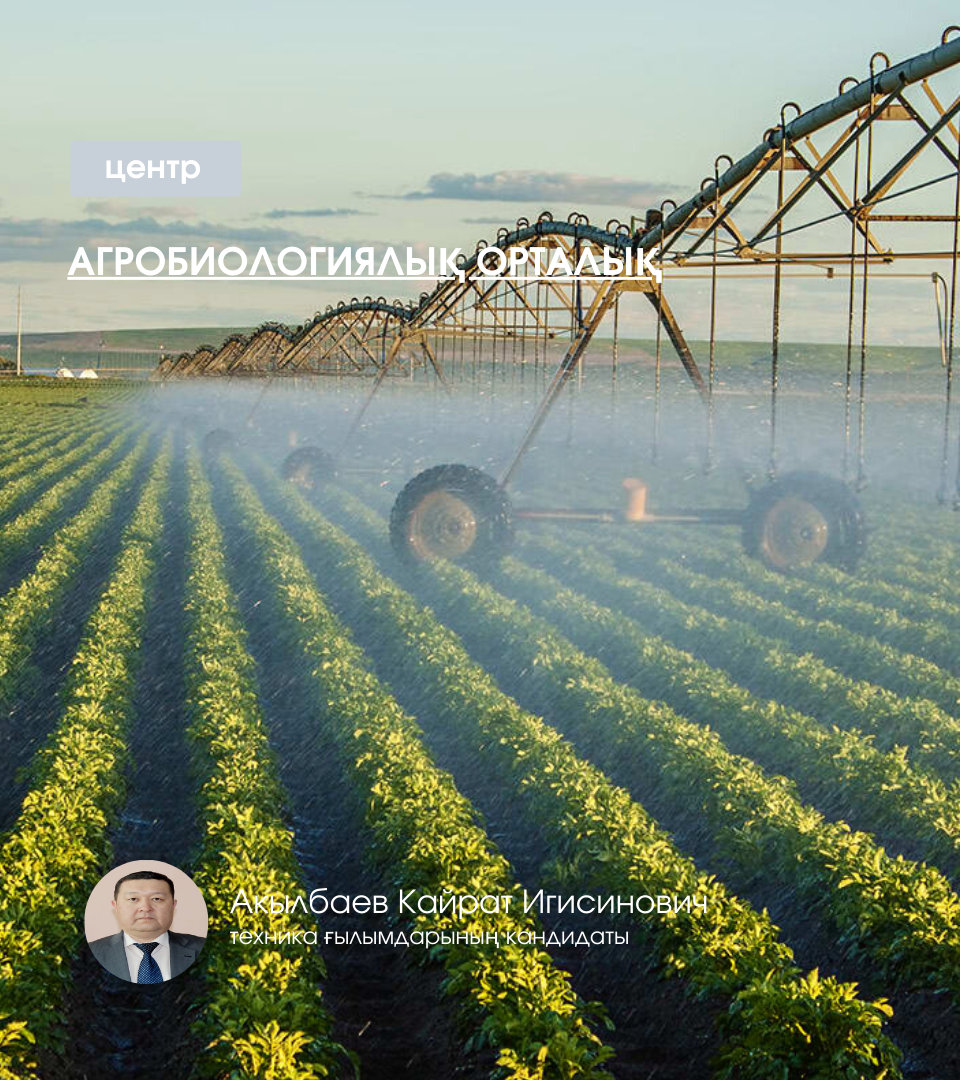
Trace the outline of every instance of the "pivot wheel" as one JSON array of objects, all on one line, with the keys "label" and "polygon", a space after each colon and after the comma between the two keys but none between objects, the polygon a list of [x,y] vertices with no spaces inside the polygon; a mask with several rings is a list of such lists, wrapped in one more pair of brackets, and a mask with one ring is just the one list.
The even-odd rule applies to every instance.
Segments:
[{"label": "pivot wheel", "polygon": [[785,475],[759,491],[753,498],[745,513],[743,539],[744,550],[774,570],[787,571],[821,562],[849,571],[854,570],[866,547],[866,531],[862,508],[854,492],[841,481],[819,473],[798,472]]},{"label": "pivot wheel", "polygon": [[414,563],[431,559],[442,559],[478,567],[496,562],[510,547],[513,537],[512,513],[508,495],[493,478],[477,469],[462,464],[446,464],[428,469],[414,477],[399,493],[391,513],[390,538],[395,551],[405,562]]},{"label": "pivot wheel", "polygon": [[205,437],[203,447],[206,454],[211,457],[215,457],[225,451],[234,449],[236,443],[233,434],[227,430],[218,428],[210,431]]},{"label": "pivot wheel", "polygon": [[284,461],[281,470],[283,478],[308,490],[320,487],[335,478],[336,474],[335,460],[331,454],[316,446],[307,445],[296,449],[289,454]]}]

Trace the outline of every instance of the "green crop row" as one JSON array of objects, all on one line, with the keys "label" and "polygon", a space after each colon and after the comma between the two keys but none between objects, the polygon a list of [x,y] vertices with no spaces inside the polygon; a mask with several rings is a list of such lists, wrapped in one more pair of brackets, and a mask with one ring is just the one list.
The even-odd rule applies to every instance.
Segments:
[{"label": "green crop row", "polygon": [[0,598],[0,702],[8,703],[16,693],[21,692],[34,674],[31,657],[35,647],[88,556],[102,537],[119,500],[132,481],[137,467],[146,452],[150,436],[145,432],[111,476],[96,488],[86,506],[56,532],[43,551],[32,572]]},{"label": "green crop row", "polygon": [[15,425],[10,432],[6,433],[0,446],[0,476],[6,476],[11,469],[17,469],[23,457],[35,453],[42,447],[63,438],[68,434],[105,424],[105,417],[101,414],[87,414],[78,418],[62,414],[52,419],[48,417],[38,419],[28,425]]},{"label": "green crop row", "polygon": [[59,452],[63,447],[75,443],[81,438],[91,433],[91,427],[95,430],[95,426],[74,426],[67,428],[59,428],[16,440],[5,441],[0,457],[0,493],[6,484],[27,472],[38,462],[45,461],[50,454]]},{"label": "green crop row", "polygon": [[[810,729],[810,736],[827,751],[832,744],[842,757],[858,759],[865,770],[861,777],[876,779],[892,799],[918,797],[923,805],[929,798],[930,822],[936,831],[960,838],[960,822],[949,824],[960,810],[955,790],[945,790],[922,775],[925,770],[953,785],[960,777],[960,721],[929,700],[905,698],[875,684],[853,681],[813,655],[790,652],[782,642],[772,642],[745,622],[732,620],[676,599],[670,592],[619,572],[613,562],[597,552],[585,553],[559,541],[542,537],[520,548],[525,558],[559,574],[563,579],[633,620],[645,634],[657,634],[702,657],[722,681],[724,670],[751,687],[756,695],[790,703],[765,706],[787,720],[798,720],[802,727],[810,726],[790,713],[797,710],[820,721],[821,733]],[[857,735],[830,734],[833,727],[867,730],[880,753],[869,751]],[[905,761],[902,746],[909,747],[909,756],[919,772]],[[942,820],[933,808],[940,803],[947,811]]]},{"label": "green crop row", "polygon": [[[776,720],[810,742],[814,770],[838,769],[845,784],[852,769],[858,780],[856,787],[838,793],[864,797],[868,811],[895,825],[903,812],[926,832],[934,861],[943,853],[955,854],[960,833],[960,807],[955,789],[944,787],[923,771],[954,785],[960,778],[960,721],[929,700],[904,698],[882,687],[847,678],[813,655],[791,652],[783,642],[772,642],[745,622],[733,622],[704,609],[688,605],[666,591],[624,574],[602,553],[545,536],[542,532],[519,547],[524,556],[633,620],[647,641],[646,650],[663,649],[663,656],[638,667],[636,640],[622,647],[624,663],[639,677],[643,666],[644,690],[649,694],[667,693],[667,685],[685,693],[686,678],[665,675],[680,657],[651,639],[656,633],[708,660],[697,680],[713,684],[702,703],[708,709],[722,686],[729,697],[732,733],[741,728],[740,709],[750,705],[742,690],[729,685],[725,669],[763,698],[787,699],[792,708],[770,701],[762,704],[761,726],[769,728]],[[835,726],[866,729],[883,754],[855,734],[830,731]],[[905,743],[916,768],[909,765],[900,747]],[[784,743],[785,762],[794,762],[793,753]],[[609,640],[594,629],[597,647]],[[821,731],[811,725],[810,718],[823,720]],[[614,635],[625,632],[613,619]],[[696,664],[689,656],[681,665]]]},{"label": "green crop row", "polygon": [[925,560],[929,558],[950,560],[956,565],[956,554],[951,544],[956,534],[957,519],[954,512],[945,506],[937,508],[928,496],[919,496],[912,499],[902,497],[902,492],[893,497],[887,497],[867,506],[871,530],[878,540],[876,547],[871,547],[871,559],[880,562],[890,555],[897,558],[903,553]]},{"label": "green crop row", "polygon": [[[492,643],[503,666],[523,678],[524,684],[567,715],[590,719],[586,738],[600,744],[615,739],[621,752],[629,752],[654,775],[660,775],[680,805],[689,807],[691,795],[716,829],[719,843],[749,871],[776,866],[840,931],[842,943],[853,952],[867,952],[891,977],[910,985],[932,985],[960,996],[960,899],[937,869],[886,854],[868,834],[852,832],[844,822],[832,823],[797,798],[794,785],[782,777],[768,778],[752,760],[730,754],[715,732],[689,722],[613,679],[599,661],[585,655],[548,623],[458,567],[440,564],[420,577],[429,598]],[[350,495],[332,491],[327,495],[349,516],[368,550],[384,549],[384,522]]]},{"label": "green crop row", "polygon": [[[11,432],[15,435],[21,431],[30,432],[36,425],[44,423],[44,411],[34,408],[23,408],[15,411],[10,409],[0,410],[0,431]],[[3,401],[2,392],[0,392],[0,401]]]},{"label": "green crop row", "polygon": [[18,413],[25,414],[50,411],[50,407],[69,407],[76,412],[86,408],[114,407],[131,402],[144,392],[144,384],[116,378],[102,378],[97,381],[79,380],[57,380],[39,376],[28,375],[20,378],[5,375],[0,382],[0,404],[5,406],[16,405]]},{"label": "green crop row", "polygon": [[[553,873],[560,885],[602,889],[624,898],[648,893],[700,897],[707,907],[652,915],[642,924],[655,943],[666,972],[683,976],[695,992],[725,994],[734,1000],[724,1019],[725,1045],[715,1068],[718,1077],[888,1077],[896,1075],[896,1051],[882,1033],[883,1018],[891,1012],[884,1002],[861,1002],[851,985],[800,973],[765,912],[761,915],[680,853],[658,824],[622,788],[614,787],[596,767],[581,759],[558,733],[502,693],[490,675],[470,658],[457,636],[439,623],[431,611],[383,575],[362,547],[325,519],[296,492],[288,488],[276,495],[306,538],[304,544],[326,568],[341,605],[375,628],[379,662],[415,684],[439,722],[448,725],[452,736],[465,739],[505,786],[521,791],[533,821],[554,853]],[[469,574],[452,567],[437,570],[454,594],[482,589]],[[512,633],[505,624],[494,632],[499,648]]]},{"label": "green crop row", "polygon": [[[840,581],[824,588],[811,581],[772,572],[745,556],[732,560],[721,558],[710,552],[696,551],[685,560],[685,564],[712,578],[738,578],[750,591],[765,600],[787,607],[818,623],[840,624],[862,637],[871,637],[905,654],[916,654],[945,669],[955,671],[960,663],[960,639],[947,628],[929,619],[908,618],[895,607],[884,606],[851,596]],[[871,582],[860,581],[860,593],[871,590]]]},{"label": "green crop row", "polygon": [[[787,576],[774,573],[743,554],[734,536],[713,534],[708,547],[703,544],[701,531],[678,531],[670,550],[682,563],[713,576],[732,577],[767,599],[783,600],[802,614],[848,624],[856,631],[875,634],[877,638],[909,653],[916,652],[948,667],[957,662],[958,643],[947,640],[951,629],[960,628],[960,607],[930,594],[930,578],[941,579],[947,571],[946,564],[918,551],[931,543],[929,513],[907,515],[898,507],[898,525],[893,528],[889,521],[872,531],[867,559],[859,575],[846,574],[821,563]],[[660,530],[634,530],[629,542],[629,552],[646,560],[662,556]],[[904,590],[902,578],[904,559],[927,572],[914,582],[920,591]],[[958,567],[954,560],[951,599],[955,596]],[[587,545],[592,546],[596,535],[582,534]],[[948,540],[938,546],[945,555],[951,546]],[[872,522],[879,512],[871,509],[868,519]],[[617,543],[626,555],[626,544]]]},{"label": "green crop row", "polygon": [[0,459],[0,483],[5,483],[10,479],[28,470],[37,460],[41,460],[59,445],[88,433],[89,429],[103,424],[102,418],[87,418],[83,424],[66,424],[62,419],[56,424],[42,424],[35,430],[25,431],[19,427],[17,437],[4,437]]},{"label": "green crop row", "polygon": [[[0,456],[6,457],[9,451],[47,431],[62,429],[70,426],[70,419],[65,414],[37,407],[28,407],[15,410],[5,409],[0,410],[0,429],[4,434],[4,441],[0,449]],[[0,404],[4,400],[0,393]]]},{"label": "green crop row", "polygon": [[936,560],[944,558],[955,560],[955,554],[944,546],[944,541],[951,541],[955,535],[956,519],[953,512],[945,506],[938,509],[927,495],[913,500],[898,497],[881,499],[875,505],[867,504],[871,531],[880,541],[875,550],[871,547],[871,558],[879,561],[889,555],[899,558],[901,546],[905,549],[903,553],[923,559],[930,557]]},{"label": "green crop row", "polygon": [[895,609],[910,620],[938,624],[954,632],[960,632],[960,603],[931,595],[928,591],[919,592],[902,584],[896,584],[875,575],[863,578],[850,575],[827,565],[817,564],[804,572],[805,576],[823,590],[839,591],[853,599],[862,600],[878,607]]},{"label": "green crop row", "polygon": [[[735,537],[714,531],[706,552],[700,530],[671,529],[669,545],[661,542],[666,534],[664,527],[633,529],[628,542],[608,532],[604,536],[604,549],[650,565],[669,547],[673,559],[708,574],[738,579],[741,585],[770,599],[784,599],[803,614],[846,624],[864,636],[874,632],[879,639],[907,653],[918,653],[951,669],[957,662],[957,642],[950,631],[957,628],[955,599],[960,568],[953,556],[956,544],[946,537],[937,545],[927,535],[930,517],[916,515],[896,530],[878,528],[871,536],[868,557],[858,575],[849,575],[818,565],[789,577],[767,571],[759,562],[744,556]],[[573,534],[582,538],[584,546],[594,547],[597,533],[578,530]],[[916,553],[918,546],[934,544],[925,555]],[[629,566],[648,578],[647,566],[639,567]],[[943,557],[935,558],[932,551],[939,550]],[[910,593],[901,600],[905,585]],[[876,608],[891,608],[888,615]],[[912,623],[919,624],[914,634]]]},{"label": "green crop row", "polygon": [[[682,649],[695,653],[712,665],[702,676],[720,685],[724,669],[762,698],[786,699],[792,710],[768,701],[762,708],[784,720],[797,722],[817,748],[815,756],[827,755],[833,745],[842,758],[823,763],[841,770],[851,769],[855,758],[865,769],[857,779],[873,779],[882,796],[874,811],[896,823],[901,801],[918,823],[927,822],[933,844],[930,857],[955,850],[960,831],[960,805],[953,787],[948,790],[922,773],[927,772],[954,786],[960,778],[960,720],[927,699],[906,698],[875,684],[850,679],[814,655],[793,653],[783,641],[771,641],[746,622],[733,620],[675,598],[670,592],[619,572],[614,562],[593,548],[586,552],[567,540],[554,540],[541,531],[518,548],[524,557],[634,620],[645,636],[661,635]],[[867,729],[877,748],[893,752],[879,755],[855,735],[830,732],[833,726]],[[644,685],[652,693],[665,693],[664,682],[654,665]],[[809,718],[820,719],[825,730],[820,733],[810,726]],[[909,746],[909,757],[920,773],[903,758],[902,744]],[[807,718],[795,716],[793,710],[807,714]],[[626,663],[635,665],[632,653]]]},{"label": "green crop row", "polygon": [[[504,580],[518,598],[561,627],[585,650],[604,659],[648,697],[661,698],[686,716],[713,727],[723,739],[753,755],[760,754],[768,770],[782,772],[812,786],[828,801],[831,816],[861,814],[873,831],[915,836],[927,859],[954,868],[960,864],[960,803],[955,792],[939,779],[909,763],[901,748],[885,752],[858,731],[828,726],[775,700],[755,697],[723,672],[645,632],[639,622],[563,587],[557,579],[512,560],[504,563]],[[829,695],[824,695],[819,711],[832,718]]]},{"label": "green crop row", "polygon": [[290,638],[290,644],[310,664],[325,732],[340,750],[364,804],[377,860],[395,885],[434,895],[514,897],[508,911],[478,912],[458,918],[454,911],[416,916],[417,929],[481,937],[481,944],[456,942],[435,948],[447,970],[446,991],[466,1000],[475,1028],[470,1047],[492,1046],[498,1053],[499,1075],[519,1080],[605,1077],[604,1064],[611,1052],[587,1025],[589,1012],[570,987],[567,975],[555,967],[548,953],[533,947],[489,942],[485,935],[538,931],[533,915],[523,914],[521,898],[508,864],[477,823],[474,808],[456,787],[451,776],[437,767],[424,747],[418,726],[368,669],[363,654],[328,607],[299,556],[297,547],[268,515],[235,466],[228,462],[224,465],[239,512],[244,539],[260,556],[263,575],[270,584],[278,622]]},{"label": "green crop row", "polygon": [[101,600],[87,624],[64,690],[62,717],[47,746],[37,754],[34,783],[24,802],[17,822],[0,847],[4,875],[0,889],[0,1075],[5,1080],[34,1075],[36,1048],[60,1049],[58,1000],[69,977],[69,964],[82,940],[83,915],[88,895],[109,861],[108,822],[121,803],[126,750],[125,733],[131,715],[135,673],[153,572],[159,553],[163,496],[167,486],[170,455],[165,449],[157,459],[137,508],[124,533],[122,550]]},{"label": "green crop row", "polygon": [[877,587],[889,592],[891,598],[899,598],[899,603],[909,613],[915,610],[922,612],[924,617],[932,619],[956,631],[960,631],[960,605],[957,601],[957,582],[960,578],[960,571],[940,575],[932,588],[928,577],[903,566],[899,571],[893,570],[882,580],[877,581]]},{"label": "green crop row", "polygon": [[960,571],[954,563],[946,565],[927,561],[907,553],[899,553],[895,561],[884,561],[880,571],[884,579],[895,586],[902,586],[922,596],[951,603],[956,601],[958,576]]},{"label": "green crop row", "polygon": [[291,957],[279,949],[264,949],[251,961],[249,947],[229,940],[229,931],[278,932],[316,930],[312,919],[292,913],[266,915],[231,906],[242,889],[248,895],[297,896],[304,892],[293,849],[293,836],[280,817],[285,798],[264,727],[258,699],[254,661],[247,650],[245,632],[226,574],[222,535],[212,512],[208,485],[195,452],[190,452],[187,510],[192,529],[188,552],[187,617],[187,698],[191,715],[187,733],[198,778],[199,817],[204,831],[194,877],[207,902],[210,935],[203,954],[206,987],[196,1025],[207,1046],[194,1068],[198,1076],[305,1080],[337,1073],[346,1051],[330,1038],[331,1021],[321,998],[320,982],[326,973],[319,955],[299,946]]},{"label": "green crop row", "polygon": [[84,485],[102,476],[121,455],[123,444],[130,441],[131,435],[129,428],[118,432],[106,446],[70,475],[58,481],[49,488],[30,506],[0,528],[0,567],[4,566],[18,553],[32,545],[45,528],[62,512],[64,502],[83,489]]},{"label": "green crop row", "polygon": [[951,715],[960,717],[960,679],[920,656],[901,652],[868,636],[830,622],[810,619],[795,612],[782,603],[766,600],[733,582],[698,573],[668,559],[658,559],[654,565],[632,560],[627,564],[619,557],[631,551],[624,541],[612,538],[604,542],[604,551],[644,581],[662,585],[677,597],[723,614],[730,624],[737,620],[745,627],[766,638],[770,647],[775,645],[794,652],[809,652],[819,656],[852,680],[868,680],[898,693],[931,700]]},{"label": "green crop row", "polygon": [[[108,426],[99,424],[89,433],[83,430],[62,436],[59,442],[24,457],[21,461],[25,475],[6,481],[0,489],[0,516],[6,516],[20,503],[36,495],[48,481],[69,471],[102,444],[119,425],[115,422]],[[68,445],[79,441],[79,445],[67,450]]]},{"label": "green crop row", "polygon": [[[842,814],[859,813],[871,822],[871,828],[916,834],[927,858],[955,867],[960,864],[960,800],[942,782],[908,763],[901,751],[883,752],[859,733],[827,726],[775,700],[757,698],[719,670],[644,631],[641,624],[619,611],[599,605],[541,570],[531,570],[512,558],[503,562],[502,579],[516,599],[530,606],[569,635],[582,648],[615,667],[648,698],[662,698],[685,716],[712,727],[729,743],[746,745],[752,754],[762,753],[767,769],[785,773],[830,794],[831,812]],[[823,704],[829,713],[829,698]]]}]

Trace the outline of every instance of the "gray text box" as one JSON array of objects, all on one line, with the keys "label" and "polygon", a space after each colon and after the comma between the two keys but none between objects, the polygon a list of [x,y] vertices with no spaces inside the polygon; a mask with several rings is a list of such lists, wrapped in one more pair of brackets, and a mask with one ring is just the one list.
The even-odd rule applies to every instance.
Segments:
[{"label": "gray text box", "polygon": [[[79,141],[71,143],[71,195],[124,197],[143,196],[183,197],[214,196],[239,196],[241,192],[241,145],[238,141],[162,140],[105,141]],[[185,167],[189,178],[183,180],[184,162],[194,162],[200,171],[193,177],[194,165]],[[138,176],[139,171],[136,162],[143,166],[142,176]],[[118,162],[124,179],[118,178]],[[172,168],[170,162],[179,163]]]}]

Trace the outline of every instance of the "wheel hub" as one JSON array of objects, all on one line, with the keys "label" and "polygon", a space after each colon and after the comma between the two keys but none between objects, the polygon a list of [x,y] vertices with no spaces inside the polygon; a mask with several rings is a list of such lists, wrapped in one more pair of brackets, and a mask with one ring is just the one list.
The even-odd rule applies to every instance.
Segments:
[{"label": "wheel hub", "polygon": [[419,558],[441,558],[453,560],[467,553],[475,543],[477,534],[477,520],[473,509],[464,501],[448,491],[439,490],[426,494],[410,515],[409,524],[409,544]]},{"label": "wheel hub", "polygon": [[782,569],[811,564],[823,554],[829,541],[829,524],[823,513],[810,502],[795,496],[788,496],[781,499],[770,508],[763,526],[762,546],[769,561],[775,566]]}]

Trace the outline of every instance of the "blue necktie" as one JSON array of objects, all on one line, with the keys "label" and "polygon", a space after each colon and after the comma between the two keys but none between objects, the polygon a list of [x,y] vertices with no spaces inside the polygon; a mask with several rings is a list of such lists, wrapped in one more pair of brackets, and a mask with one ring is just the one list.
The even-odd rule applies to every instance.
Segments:
[{"label": "blue necktie", "polygon": [[163,977],[159,966],[152,956],[153,950],[158,947],[159,942],[145,943],[134,942],[135,946],[144,954],[139,967],[137,980],[138,984],[153,984],[163,982]]}]

